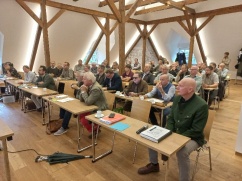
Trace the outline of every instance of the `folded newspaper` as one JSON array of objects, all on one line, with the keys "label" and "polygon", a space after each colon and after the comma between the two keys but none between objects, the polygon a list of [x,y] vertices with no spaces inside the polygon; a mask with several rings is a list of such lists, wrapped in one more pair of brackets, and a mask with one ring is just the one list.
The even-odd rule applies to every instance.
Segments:
[{"label": "folded newspaper", "polygon": [[166,138],[168,136],[172,134],[172,131],[168,130],[169,129],[163,128],[155,125],[151,127],[140,133],[141,137],[148,139],[154,142],[158,143],[162,140]]}]

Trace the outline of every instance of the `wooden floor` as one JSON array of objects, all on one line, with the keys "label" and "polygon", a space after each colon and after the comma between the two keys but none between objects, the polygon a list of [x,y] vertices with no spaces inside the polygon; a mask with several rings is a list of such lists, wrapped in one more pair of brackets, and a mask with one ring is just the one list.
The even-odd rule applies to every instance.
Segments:
[{"label": "wooden floor", "polygon": [[[12,180],[17,181],[74,181],[78,180],[85,181],[144,181],[150,180],[155,181],[164,181],[165,168],[160,161],[160,172],[143,176],[137,175],[137,169],[142,166],[148,163],[148,159],[147,148],[139,145],[135,164],[132,164],[132,160],[134,147],[134,143],[120,136],[116,136],[115,146],[112,154],[94,163],[89,159],[84,159],[64,164],[50,165],[46,162],[35,163],[36,153],[31,151],[14,154],[9,154],[11,174]],[[237,134],[239,116],[242,100],[242,85],[235,85],[231,82],[229,97],[223,100],[220,104],[220,108],[216,114],[216,118],[213,125],[210,138],[210,143],[212,151],[212,158],[213,170],[209,171],[207,152],[202,153],[199,162],[195,180],[200,181],[242,181],[242,156],[235,155],[235,146]],[[48,155],[58,151],[77,155],[76,121],[74,117],[70,123],[70,130],[64,135],[60,136],[46,135],[45,128],[41,123],[41,113],[35,112],[23,113],[20,109],[20,104],[16,103],[6,104],[0,103],[0,119],[9,125],[15,134],[12,141],[8,142],[9,151],[16,151],[26,149],[34,149],[38,152],[44,155]],[[103,128],[98,141],[97,152],[100,153],[110,148],[111,140],[111,133]],[[173,156],[170,163],[170,168],[168,180],[173,181],[178,180],[178,171],[176,157]],[[4,180],[3,153],[0,151],[0,180]],[[85,145],[89,144],[88,134],[85,130],[82,142]],[[195,151],[191,156],[191,168],[193,168],[195,156]],[[91,150],[87,150],[79,154],[87,155],[91,155]]]}]

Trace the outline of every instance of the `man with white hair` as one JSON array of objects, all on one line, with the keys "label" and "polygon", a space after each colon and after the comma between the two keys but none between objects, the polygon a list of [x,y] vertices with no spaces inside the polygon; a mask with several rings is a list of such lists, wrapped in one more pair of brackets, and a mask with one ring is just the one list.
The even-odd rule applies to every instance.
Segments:
[{"label": "man with white hair", "polygon": [[[72,113],[62,108],[60,108],[59,117],[59,119],[63,119],[62,126],[59,130],[54,133],[55,136],[58,136],[63,134],[67,132],[68,127],[70,119],[71,119]],[[80,91],[80,86],[83,85],[83,80],[82,82],[83,76],[84,71],[80,72],[80,71],[75,72],[76,78],[78,82],[76,84],[72,84],[71,87],[73,90],[74,88],[74,94],[77,99],[79,99]]]},{"label": "man with white hair", "polygon": [[[204,137],[203,130],[206,124],[208,116],[208,106],[204,100],[195,94],[196,84],[195,80],[190,78],[186,78],[181,80],[178,84],[177,88],[178,92],[178,96],[175,98],[172,106],[170,116],[169,114],[166,128],[178,134],[191,138],[191,140],[181,149],[177,152],[177,156],[179,172],[179,181],[186,181],[190,180],[190,160],[189,155],[200,146],[204,145]],[[149,155],[150,163],[143,167],[138,170],[138,174],[147,174],[153,172],[159,172],[158,154],[156,150],[149,149]]]},{"label": "man with white hair", "polygon": [[[80,94],[80,98],[81,102],[83,102],[87,105],[96,105],[98,108],[98,110],[102,110],[102,111],[108,108],[107,101],[101,86],[96,80],[96,78],[92,72],[85,72],[83,75],[83,84],[80,88],[81,92]],[[87,112],[89,113],[84,113],[80,115],[80,121],[85,128],[91,133],[92,131],[92,126],[90,123],[85,117],[86,116],[92,113],[93,112]],[[98,133],[97,132],[97,127],[98,127],[95,123],[94,130],[94,134]],[[90,135],[89,138],[92,138],[92,135]]]},{"label": "man with white hair", "polygon": [[190,75],[187,75],[183,78],[193,78],[195,80],[196,84],[196,92],[198,93],[200,90],[202,83],[202,77],[198,75],[198,72],[199,70],[197,66],[192,66],[190,70]]},{"label": "man with white hair", "polygon": [[160,73],[156,76],[154,80],[154,84],[158,83],[160,79],[160,76],[166,74],[169,76],[169,80],[172,84],[172,82],[174,78],[174,76],[173,75],[169,73],[169,69],[167,65],[163,65],[159,68],[161,68],[161,73]]}]

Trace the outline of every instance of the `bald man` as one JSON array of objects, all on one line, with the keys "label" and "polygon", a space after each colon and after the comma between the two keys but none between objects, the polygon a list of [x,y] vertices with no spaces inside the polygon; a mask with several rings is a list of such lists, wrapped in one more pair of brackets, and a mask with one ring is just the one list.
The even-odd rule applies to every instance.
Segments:
[{"label": "bald man", "polygon": [[[178,96],[174,100],[170,115],[168,117],[167,124],[166,128],[174,132],[191,138],[191,139],[182,149],[177,152],[177,156],[179,171],[179,181],[190,181],[190,161],[189,154],[204,144],[204,139],[203,130],[206,124],[208,116],[208,106],[204,100],[195,94],[196,84],[195,80],[191,78],[185,78],[180,81],[177,87],[178,92]],[[150,148],[149,151],[149,155],[150,163],[143,167],[138,170],[138,174],[147,174],[153,172],[159,172],[158,153]]]}]

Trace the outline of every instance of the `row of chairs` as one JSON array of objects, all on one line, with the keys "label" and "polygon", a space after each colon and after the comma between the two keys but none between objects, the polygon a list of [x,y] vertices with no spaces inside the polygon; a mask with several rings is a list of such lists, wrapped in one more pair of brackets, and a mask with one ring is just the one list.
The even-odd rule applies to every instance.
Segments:
[{"label": "row of chairs", "polygon": [[[204,134],[206,142],[207,143],[200,147],[196,150],[197,154],[196,157],[193,171],[192,176],[192,180],[194,180],[195,175],[197,171],[198,160],[200,155],[201,151],[206,150],[208,150],[210,171],[211,169],[212,171],[211,153],[211,149],[209,145],[209,142],[210,134],[213,122],[215,117],[216,111],[212,110],[209,110],[208,120],[204,129]],[[151,107],[151,102],[147,101],[144,101],[140,102],[142,101],[138,99],[133,101],[131,110],[130,117],[140,120],[147,123],[149,122],[149,114]],[[113,110],[114,105],[115,101],[115,95],[111,93],[107,92],[105,92],[105,96],[109,99],[107,99],[108,103],[108,106],[110,110]],[[135,146],[133,160],[133,164],[135,161],[136,154],[137,148],[137,143],[136,141]]]}]

